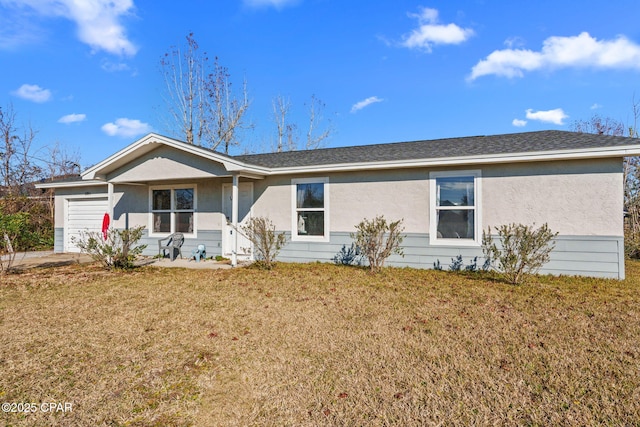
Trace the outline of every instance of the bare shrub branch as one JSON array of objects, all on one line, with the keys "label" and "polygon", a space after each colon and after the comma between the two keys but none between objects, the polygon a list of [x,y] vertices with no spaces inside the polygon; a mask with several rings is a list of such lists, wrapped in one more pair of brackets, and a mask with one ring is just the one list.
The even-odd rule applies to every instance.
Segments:
[{"label": "bare shrub branch", "polygon": [[386,259],[394,253],[404,257],[404,252],[400,245],[402,244],[404,237],[401,233],[405,230],[402,224],[403,220],[388,222],[384,217],[380,215],[371,220],[365,219],[356,226],[356,232],[351,234],[359,251],[368,261],[371,272],[376,272],[383,267]]},{"label": "bare shrub branch", "polygon": [[495,228],[499,235],[500,246],[498,246],[491,236],[491,227],[488,227],[487,232],[483,231],[482,244],[483,253],[497,271],[501,273],[507,281],[513,284],[518,284],[522,282],[524,276],[537,273],[543,265],[549,261],[551,251],[556,247],[552,239],[559,234],[551,231],[546,223],[537,229],[521,224],[512,223]]}]

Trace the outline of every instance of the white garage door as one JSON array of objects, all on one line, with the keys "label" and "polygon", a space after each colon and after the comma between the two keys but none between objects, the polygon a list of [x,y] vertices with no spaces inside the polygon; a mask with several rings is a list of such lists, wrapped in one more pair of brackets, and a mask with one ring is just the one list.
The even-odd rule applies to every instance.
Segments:
[{"label": "white garage door", "polygon": [[72,241],[72,237],[79,238],[82,231],[101,231],[103,218],[108,208],[108,202],[107,198],[88,198],[84,199],[68,199],[65,229],[65,252],[79,252],[79,250]]}]

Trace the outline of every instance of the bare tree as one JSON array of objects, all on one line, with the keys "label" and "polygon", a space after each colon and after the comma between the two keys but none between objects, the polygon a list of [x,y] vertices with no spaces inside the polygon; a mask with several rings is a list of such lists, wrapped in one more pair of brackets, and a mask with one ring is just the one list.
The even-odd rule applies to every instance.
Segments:
[{"label": "bare tree", "polygon": [[299,147],[299,142],[298,127],[295,123],[291,123],[289,120],[291,109],[291,104],[288,98],[278,95],[272,100],[273,112],[273,119],[276,125],[276,145],[274,151],[278,152],[302,149],[310,150],[314,149],[321,148],[326,139],[332,135],[333,131],[331,124],[323,128],[322,123],[324,119],[322,114],[325,107],[324,103],[314,95],[312,95],[310,101],[306,103],[309,122],[303,147]]},{"label": "bare tree", "polygon": [[308,109],[309,119],[309,127],[307,132],[306,147],[307,150],[321,148],[326,140],[334,133],[334,128],[329,120],[329,124],[322,129],[321,124],[323,120],[323,112],[326,106],[322,101],[318,98],[314,94],[306,105]]},{"label": "bare tree", "polygon": [[[48,159],[43,170],[41,180],[48,180],[52,181],[62,179],[78,177],[81,171],[80,160],[80,154],[76,151],[69,151],[58,142],[48,147],[46,155]],[[45,189],[42,194],[42,199],[46,205],[46,211],[48,215],[48,219],[52,224],[54,223],[55,189]]]},{"label": "bare tree", "polygon": [[2,139],[2,145],[0,148],[0,157],[2,160],[0,175],[3,185],[7,191],[11,186],[12,170],[12,162],[16,153],[16,148],[18,136],[16,134],[15,117],[15,113],[11,104],[3,111],[1,106],[0,108],[0,136]]},{"label": "bare tree", "polygon": [[191,33],[186,38],[187,42],[186,49],[183,53],[179,47],[174,47],[170,53],[166,53],[160,62],[166,87],[166,100],[169,112],[173,119],[175,127],[188,143],[201,145],[204,116],[203,100],[204,96],[204,84],[205,80],[204,73],[206,58],[200,55],[198,50],[199,46]]},{"label": "bare tree", "polygon": [[625,134],[625,127],[623,123],[608,117],[602,117],[596,114],[588,120],[577,120],[573,123],[572,128],[573,131],[581,133],[587,133],[603,135],[622,136]]},{"label": "bare tree", "polygon": [[273,119],[276,125],[276,143],[275,152],[290,151],[296,150],[298,143],[297,126],[289,122],[288,119],[291,105],[288,98],[285,99],[282,95],[278,95],[272,100],[273,112]]},{"label": "bare tree", "polygon": [[[53,190],[39,190],[35,188],[35,183],[42,180],[59,178],[80,173],[79,158],[78,154],[69,154],[58,144],[36,150],[35,143],[37,132],[30,124],[18,125],[13,105],[4,108],[0,108],[0,188],[0,212],[4,229],[0,236],[0,251],[15,248],[26,249],[31,247],[52,244],[53,240],[54,205]],[[21,224],[19,232],[12,234],[7,226],[15,222]]]},{"label": "bare tree", "polygon": [[[627,256],[634,258],[640,258],[640,157],[624,157],[623,162],[623,183],[625,218],[625,252]],[[639,138],[637,123],[640,116],[640,106],[634,99],[632,106],[632,123],[626,127],[622,122],[607,117],[603,118],[597,114],[588,120],[575,121],[571,129],[577,132],[603,135],[622,136],[626,135],[633,138]]]},{"label": "bare tree", "polygon": [[41,167],[32,161],[31,154],[31,147],[37,133],[33,128],[29,125],[19,130],[16,123],[16,114],[11,104],[3,110],[0,106],[0,136],[1,140],[0,151],[1,164],[0,175],[4,189],[5,194],[14,196],[19,195],[25,195],[26,189],[26,185],[38,177],[41,171]]},{"label": "bare tree", "polygon": [[186,38],[186,48],[174,47],[162,57],[160,64],[166,91],[165,99],[173,124],[169,126],[173,132],[183,138],[189,143],[203,146],[228,153],[231,146],[238,145],[238,132],[245,127],[244,118],[249,105],[246,80],[243,83],[241,96],[236,96],[233,91],[229,73],[226,67],[221,66],[217,57],[211,63],[206,52],[201,52],[192,32]]}]

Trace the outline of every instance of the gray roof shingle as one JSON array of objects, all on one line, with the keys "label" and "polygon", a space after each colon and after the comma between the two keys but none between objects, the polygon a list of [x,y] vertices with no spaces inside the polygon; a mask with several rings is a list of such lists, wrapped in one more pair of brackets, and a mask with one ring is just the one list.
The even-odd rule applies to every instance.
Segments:
[{"label": "gray roof shingle", "polygon": [[488,136],[479,136],[368,145],[285,152],[233,156],[234,158],[246,163],[269,168],[316,166],[335,164],[398,161],[417,159],[430,159],[540,152],[573,149],[606,148],[634,145],[638,142],[630,138],[563,131],[541,131]]}]

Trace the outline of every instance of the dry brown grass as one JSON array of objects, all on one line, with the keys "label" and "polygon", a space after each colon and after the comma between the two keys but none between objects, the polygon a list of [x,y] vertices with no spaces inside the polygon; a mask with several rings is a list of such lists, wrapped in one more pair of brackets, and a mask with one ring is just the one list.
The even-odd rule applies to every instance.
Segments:
[{"label": "dry brown grass", "polygon": [[72,413],[0,413],[0,425],[114,425],[118,426],[217,425],[231,426],[402,425],[640,425],[640,262],[627,265],[628,281],[542,277],[519,288],[486,278],[433,271],[387,269],[375,277],[360,269],[327,265],[279,265],[272,272],[247,269],[217,271],[143,268],[132,273],[106,273],[91,265],[32,270],[2,278],[0,289],[0,402],[72,402]]}]

